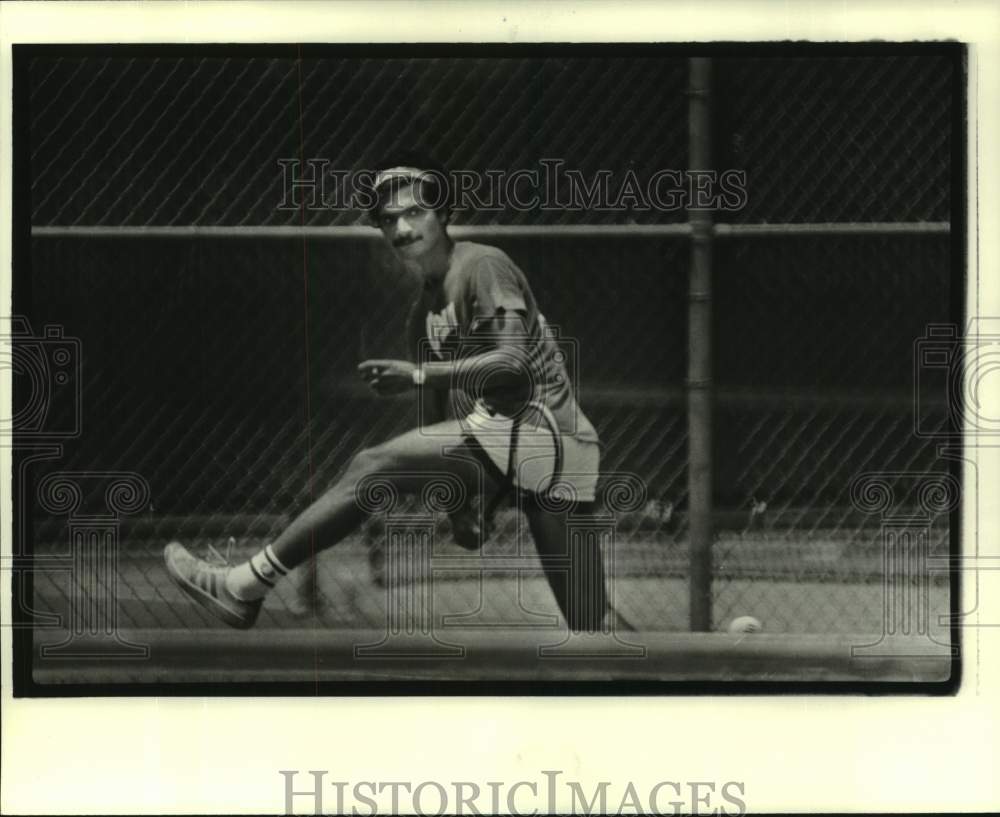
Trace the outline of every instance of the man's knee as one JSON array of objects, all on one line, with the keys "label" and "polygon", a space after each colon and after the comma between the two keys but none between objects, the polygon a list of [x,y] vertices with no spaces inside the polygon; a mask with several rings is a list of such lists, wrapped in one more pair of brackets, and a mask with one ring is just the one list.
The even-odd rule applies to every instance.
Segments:
[{"label": "man's knee", "polygon": [[355,455],[350,464],[349,472],[357,479],[381,473],[391,473],[397,465],[397,458],[389,446],[382,444],[363,449]]}]

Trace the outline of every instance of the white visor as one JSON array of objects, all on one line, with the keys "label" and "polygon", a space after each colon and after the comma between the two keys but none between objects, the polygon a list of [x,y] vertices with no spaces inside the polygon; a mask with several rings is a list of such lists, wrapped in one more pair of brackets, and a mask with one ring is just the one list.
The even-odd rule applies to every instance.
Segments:
[{"label": "white visor", "polygon": [[427,175],[427,171],[412,167],[400,166],[380,171],[376,176],[373,189],[377,190],[383,185],[388,182],[398,179],[410,182],[420,179],[422,176]]}]

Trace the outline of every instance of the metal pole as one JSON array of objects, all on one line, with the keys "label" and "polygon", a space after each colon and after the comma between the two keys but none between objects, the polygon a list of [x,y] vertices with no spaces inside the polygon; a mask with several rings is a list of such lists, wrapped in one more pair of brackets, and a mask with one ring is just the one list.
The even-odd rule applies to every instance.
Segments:
[{"label": "metal pole", "polygon": [[[690,628],[693,632],[712,630],[711,592],[712,586],[712,490],[711,409],[711,256],[713,229],[711,211],[693,208],[693,200],[689,203],[688,220],[692,228],[692,238],[689,295],[688,435],[689,443],[688,483],[690,550]],[[711,64],[708,58],[692,58],[689,62],[689,165],[691,170],[711,170],[710,88]]]}]

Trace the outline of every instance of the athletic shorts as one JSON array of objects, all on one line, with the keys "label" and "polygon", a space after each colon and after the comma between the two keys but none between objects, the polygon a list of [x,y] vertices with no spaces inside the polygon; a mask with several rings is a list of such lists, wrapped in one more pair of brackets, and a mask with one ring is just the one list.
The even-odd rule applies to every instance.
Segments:
[{"label": "athletic shorts", "polygon": [[550,490],[580,502],[594,502],[600,466],[600,445],[597,441],[582,440],[572,435],[560,434],[552,416],[547,410],[530,410],[524,413],[517,423],[509,417],[491,413],[478,401],[474,410],[462,420],[463,431],[486,456],[497,471],[494,475],[504,480],[510,479],[515,487],[536,494],[544,493]]}]

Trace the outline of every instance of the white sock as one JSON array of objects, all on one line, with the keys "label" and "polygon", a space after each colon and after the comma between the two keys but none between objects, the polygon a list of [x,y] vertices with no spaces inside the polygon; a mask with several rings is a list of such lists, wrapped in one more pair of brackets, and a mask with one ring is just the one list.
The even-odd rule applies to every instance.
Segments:
[{"label": "white sock", "polygon": [[288,573],[289,569],[280,562],[269,544],[246,562],[230,570],[226,576],[226,588],[237,598],[244,601],[253,601],[264,597],[274,586],[277,580]]}]

